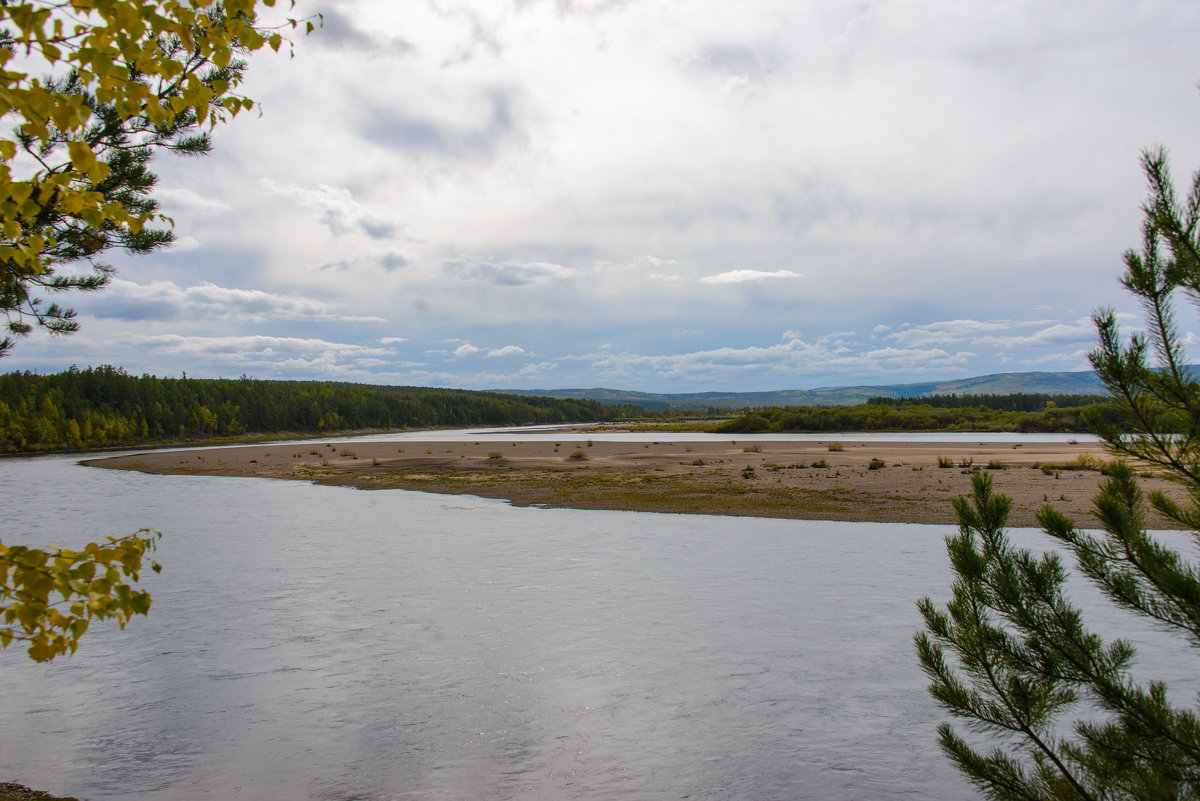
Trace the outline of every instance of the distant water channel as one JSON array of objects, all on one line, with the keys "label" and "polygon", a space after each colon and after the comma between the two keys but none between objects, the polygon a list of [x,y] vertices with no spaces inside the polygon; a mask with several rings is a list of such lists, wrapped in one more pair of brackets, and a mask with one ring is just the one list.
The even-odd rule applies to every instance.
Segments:
[{"label": "distant water channel", "polygon": [[[936,751],[934,729],[944,716],[927,697],[910,641],[919,624],[913,601],[924,594],[945,598],[949,580],[940,527],[513,508],[497,501],[394,491],[364,491],[261,479],[153,476],[80,467],[71,456],[0,460],[0,501],[10,519],[6,539],[70,545],[151,525],[165,532],[158,555],[165,572],[146,581],[155,598],[152,614],[121,631],[97,626],[73,658],[35,666],[16,648],[0,653],[4,689],[0,720],[0,779],[90,799],[230,799],[360,801],[495,799],[965,799],[975,795]],[[1189,676],[1162,642],[1150,639],[1147,654],[1165,680]]]}]

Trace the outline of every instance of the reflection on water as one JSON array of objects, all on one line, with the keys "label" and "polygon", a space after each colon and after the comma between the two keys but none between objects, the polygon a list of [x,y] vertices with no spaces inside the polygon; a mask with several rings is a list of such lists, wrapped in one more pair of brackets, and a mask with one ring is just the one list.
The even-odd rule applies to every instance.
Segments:
[{"label": "reflection on water", "polygon": [[589,799],[968,798],[973,794],[935,750],[934,727],[943,717],[927,698],[911,647],[917,596],[946,596],[945,528],[509,508],[501,502],[400,492],[366,492],[269,480],[156,476],[81,468],[62,456],[0,462],[0,502],[17,512],[11,530],[66,544],[150,525],[167,532],[158,555],[165,573],[148,578],[155,609],[123,632],[100,629],[88,634],[77,657],[40,667],[13,650],[2,653],[7,705],[0,713],[0,778],[95,799]]}]

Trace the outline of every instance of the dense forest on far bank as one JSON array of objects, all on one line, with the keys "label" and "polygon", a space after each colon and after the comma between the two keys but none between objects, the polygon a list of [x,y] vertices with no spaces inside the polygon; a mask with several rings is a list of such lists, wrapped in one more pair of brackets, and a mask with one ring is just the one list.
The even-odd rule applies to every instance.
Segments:
[{"label": "dense forest on far bank", "polygon": [[949,395],[902,399],[873,398],[864,404],[839,407],[821,406],[768,408],[747,410],[734,419],[710,429],[715,432],[733,433],[872,431],[938,431],[1087,432],[1084,415],[1088,409],[1108,420],[1115,420],[1115,412],[1103,395],[1053,395],[1024,393],[1008,395]]},{"label": "dense forest on far bank", "polygon": [[523,397],[476,391],[309,381],[272,381],[248,379],[208,379],[135,377],[116,367],[104,366],[47,375],[19,372],[0,375],[0,453],[12,453],[145,445],[247,435],[289,432],[305,434],[350,430],[519,425],[595,421],[645,417],[654,414],[635,406],[605,404],[590,400]]},{"label": "dense forest on far bank", "polygon": [[[519,396],[483,391],[370,385],[333,382],[171,378],[130,375],[120,368],[105,366],[47,375],[19,372],[0,375],[0,454],[162,445],[257,435],[289,434],[308,435],[374,429],[492,426],[628,420],[644,420],[655,430],[686,430],[728,433],[874,431],[977,431],[1060,432],[1087,431],[1082,415],[1089,408],[1109,418],[1105,396],[1024,394],[1002,395],[946,395],[904,399],[878,398],[853,406],[796,406],[750,409],[717,426],[699,421],[681,422],[684,411],[650,411],[634,405],[614,405],[586,399]],[[709,419],[722,410],[695,413]]]}]

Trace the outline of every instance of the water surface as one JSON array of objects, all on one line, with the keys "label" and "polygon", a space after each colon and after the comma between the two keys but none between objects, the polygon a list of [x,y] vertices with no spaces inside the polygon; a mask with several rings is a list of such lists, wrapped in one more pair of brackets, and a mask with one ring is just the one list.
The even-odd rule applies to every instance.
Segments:
[{"label": "water surface", "polygon": [[[367,492],[264,479],[160,476],[82,468],[69,456],[0,461],[0,499],[26,540],[71,544],[152,525],[166,532],[158,555],[166,570],[146,581],[156,600],[150,617],[136,620],[123,632],[97,626],[72,659],[36,666],[14,649],[1,653],[7,704],[0,714],[0,778],[91,799],[371,799],[954,799],[974,796],[935,749],[934,729],[943,716],[928,698],[912,652],[916,597],[948,594],[942,527],[512,508],[499,501],[392,491]],[[1168,680],[1190,675],[1152,635],[1145,641],[1152,662]]]}]

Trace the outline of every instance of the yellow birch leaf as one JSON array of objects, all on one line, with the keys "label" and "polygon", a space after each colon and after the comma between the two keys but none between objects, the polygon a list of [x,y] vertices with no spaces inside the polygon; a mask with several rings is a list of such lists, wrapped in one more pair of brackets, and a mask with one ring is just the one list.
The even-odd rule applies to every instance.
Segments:
[{"label": "yellow birch leaf", "polygon": [[108,176],[110,172],[110,166],[104,162],[97,161],[87,172],[89,178],[93,184],[98,184],[105,180]]},{"label": "yellow birch leaf", "polygon": [[72,193],[62,198],[59,202],[62,208],[69,214],[78,214],[85,204],[84,198],[77,193]]},{"label": "yellow birch leaf", "polygon": [[72,164],[75,170],[86,173],[97,163],[95,155],[90,146],[83,142],[72,141],[67,143],[68,150]]}]

